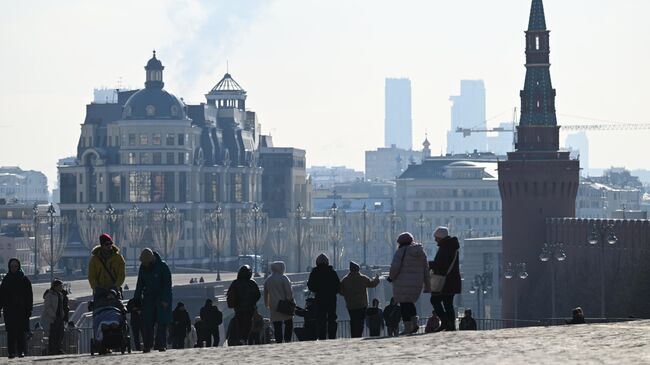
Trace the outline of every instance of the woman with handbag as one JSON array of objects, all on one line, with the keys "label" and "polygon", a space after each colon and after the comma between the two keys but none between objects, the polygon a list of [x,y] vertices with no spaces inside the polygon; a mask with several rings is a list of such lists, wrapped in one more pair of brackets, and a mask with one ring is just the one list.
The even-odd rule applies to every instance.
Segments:
[{"label": "woman with handbag", "polygon": [[434,259],[429,265],[432,272],[432,279],[437,279],[438,288],[432,287],[432,292],[430,300],[434,310],[441,321],[441,326],[435,331],[456,331],[455,319],[456,319],[453,303],[454,295],[461,293],[461,279],[459,265],[459,251],[460,247],[458,239],[450,236],[447,227],[440,227],[435,230],[434,236],[438,246],[438,250]]},{"label": "woman with handbag", "polygon": [[295,307],[290,280],[285,274],[285,262],[278,261],[271,264],[271,274],[266,280],[264,284],[264,297],[265,305],[270,309],[270,319],[273,324],[274,332],[276,343],[291,342],[293,331],[293,318]]},{"label": "woman with handbag", "polygon": [[393,296],[396,302],[400,303],[402,318],[404,325],[404,331],[399,335],[404,335],[417,332],[419,328],[419,320],[416,309],[415,304],[423,291],[426,293],[430,292],[430,276],[427,261],[427,257],[422,245],[414,242],[413,236],[409,233],[405,232],[398,237],[397,242],[399,246],[394,256],[390,269],[388,280],[393,286]]}]

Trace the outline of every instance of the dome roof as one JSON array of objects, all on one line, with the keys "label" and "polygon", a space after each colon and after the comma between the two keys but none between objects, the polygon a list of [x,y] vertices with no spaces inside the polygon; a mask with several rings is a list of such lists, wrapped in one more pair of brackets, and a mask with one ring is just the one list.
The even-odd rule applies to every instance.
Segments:
[{"label": "dome roof", "polygon": [[155,88],[146,88],[140,90],[132,95],[125,104],[123,112],[123,119],[127,120],[140,119],[165,119],[178,120],[187,119],[185,112],[185,104],[175,96],[161,89]]},{"label": "dome roof", "polygon": [[478,166],[474,163],[469,161],[456,161],[458,162],[454,162],[448,165],[450,167],[476,167]]},{"label": "dome roof", "polygon": [[164,69],[163,65],[162,65],[161,61],[156,58],[156,53],[154,49],[152,58],[148,61],[146,67],[145,65],[145,69],[151,70],[156,69],[156,70],[160,70]]},{"label": "dome roof", "polygon": [[245,92],[245,90],[233,79],[229,73],[226,73],[222,79],[213,87],[210,93],[219,92]]}]

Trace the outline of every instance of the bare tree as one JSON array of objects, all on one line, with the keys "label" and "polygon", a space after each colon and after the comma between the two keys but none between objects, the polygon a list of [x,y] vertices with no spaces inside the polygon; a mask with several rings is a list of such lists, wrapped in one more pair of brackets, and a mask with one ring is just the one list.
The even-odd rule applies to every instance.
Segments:
[{"label": "bare tree", "polygon": [[230,235],[230,225],[229,214],[224,214],[219,206],[214,210],[206,212],[205,213],[202,219],[202,231],[206,242],[211,248],[211,267],[212,263],[213,254],[217,252],[217,280],[221,280],[220,275],[221,265],[220,256],[223,251],[226,240]]},{"label": "bare tree", "polygon": [[52,272],[62,257],[68,238],[68,223],[65,217],[55,216],[56,217],[45,218],[41,221],[41,225],[38,230],[39,234],[38,241],[40,248],[42,261],[48,266]]},{"label": "bare tree", "polygon": [[160,212],[155,212],[153,216],[153,226],[152,232],[155,246],[159,252],[163,253],[167,261],[169,254],[173,254],[173,250],[180,237],[182,230],[183,215],[174,208],[170,208],[166,205]]},{"label": "bare tree", "polygon": [[101,213],[97,212],[91,205],[79,214],[77,214],[77,224],[81,238],[85,246],[90,250],[94,248],[98,243],[98,239],[103,231],[105,220]]},{"label": "bare tree", "polygon": [[278,260],[286,256],[288,250],[289,244],[288,240],[287,229],[283,223],[279,222],[271,228],[271,238],[270,236],[271,247],[277,260]]}]

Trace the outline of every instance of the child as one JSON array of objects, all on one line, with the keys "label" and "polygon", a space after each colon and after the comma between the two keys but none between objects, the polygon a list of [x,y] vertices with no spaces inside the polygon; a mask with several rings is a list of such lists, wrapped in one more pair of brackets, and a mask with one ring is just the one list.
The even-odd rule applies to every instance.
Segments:
[{"label": "child", "polygon": [[436,315],[435,311],[433,311],[431,316],[428,320],[425,329],[425,333],[432,333],[436,331],[440,326],[440,320],[438,316]]},{"label": "child", "polygon": [[252,316],[252,322],[251,331],[249,335],[248,342],[249,345],[257,344],[261,344],[261,334],[264,328],[264,320],[262,316],[261,316],[258,311],[256,307]]}]

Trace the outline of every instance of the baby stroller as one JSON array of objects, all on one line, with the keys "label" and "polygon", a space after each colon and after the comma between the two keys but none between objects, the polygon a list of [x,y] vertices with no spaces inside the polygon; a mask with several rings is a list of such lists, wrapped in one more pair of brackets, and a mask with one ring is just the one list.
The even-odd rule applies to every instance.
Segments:
[{"label": "baby stroller", "polygon": [[101,355],[109,353],[113,351],[119,351],[123,354],[126,352],[131,353],[131,339],[129,333],[129,328],[126,317],[126,310],[115,290],[112,290],[107,293],[96,294],[94,302],[89,303],[89,309],[92,310],[93,330],[93,335],[90,341],[90,348],[91,356],[96,353]]},{"label": "baby stroller", "polygon": [[316,323],[315,298],[308,296],[305,301],[305,308],[303,308],[296,306],[295,315],[304,318],[304,323],[302,328],[298,327],[294,328],[294,332],[299,341],[313,341],[317,340]]}]

